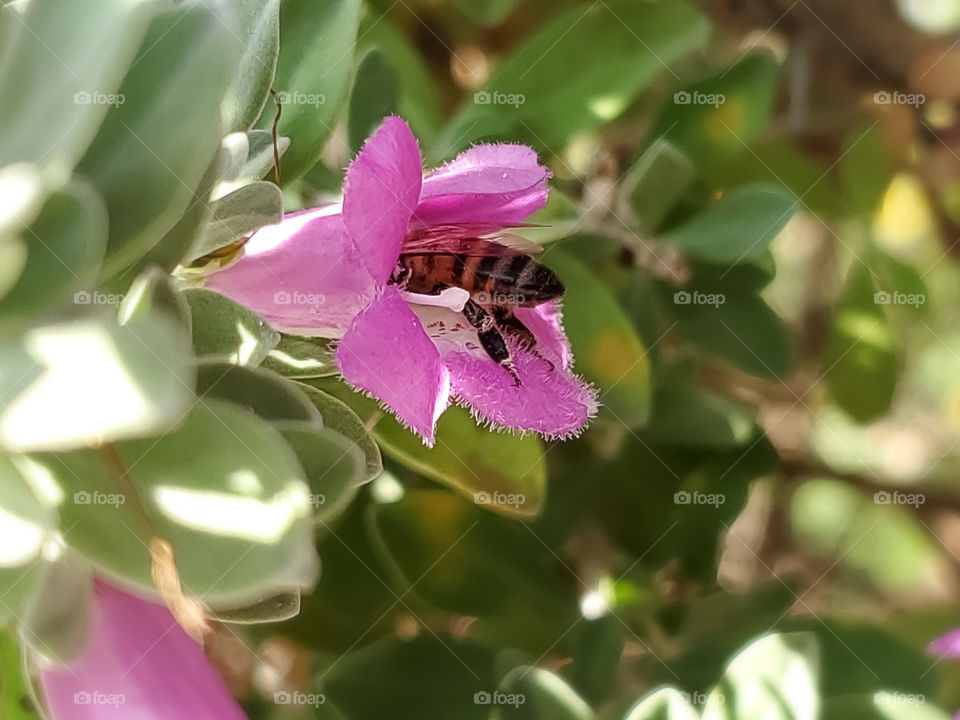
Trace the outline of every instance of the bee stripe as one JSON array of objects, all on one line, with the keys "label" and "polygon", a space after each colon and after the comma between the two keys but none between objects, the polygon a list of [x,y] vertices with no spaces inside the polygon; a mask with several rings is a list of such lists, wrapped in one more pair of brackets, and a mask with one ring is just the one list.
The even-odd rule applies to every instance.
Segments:
[{"label": "bee stripe", "polygon": [[466,268],[467,256],[462,254],[456,253],[453,257],[452,284],[457,285],[462,282],[464,273]]}]

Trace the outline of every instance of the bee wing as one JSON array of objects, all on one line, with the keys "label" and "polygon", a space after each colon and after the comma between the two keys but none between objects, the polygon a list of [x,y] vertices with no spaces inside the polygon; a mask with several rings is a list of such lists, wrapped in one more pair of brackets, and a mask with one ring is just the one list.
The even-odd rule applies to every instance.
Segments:
[{"label": "bee wing", "polygon": [[405,239],[402,250],[402,254],[459,254],[473,256],[491,256],[533,254],[541,252],[543,248],[539,244],[512,233],[500,231],[498,228],[478,223],[472,225],[440,226],[426,228],[414,233]]}]

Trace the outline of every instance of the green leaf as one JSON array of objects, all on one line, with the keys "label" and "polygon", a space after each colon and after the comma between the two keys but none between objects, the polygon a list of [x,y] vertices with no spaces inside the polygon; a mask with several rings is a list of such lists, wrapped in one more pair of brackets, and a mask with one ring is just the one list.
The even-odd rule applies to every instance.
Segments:
[{"label": "green leaf", "polygon": [[13,636],[9,633],[0,630],[0,715],[7,720],[37,720],[38,716],[34,713],[32,698],[25,679],[21,659],[21,653]]},{"label": "green leaf", "polygon": [[279,223],[283,215],[283,199],[281,189],[270,182],[254,182],[243,186],[220,198],[212,203],[212,212],[209,220],[190,248],[184,260],[192,261],[252,233],[261,227]]},{"label": "green leaf", "polygon": [[876,210],[888,186],[893,179],[896,169],[885,140],[883,130],[875,123],[855,127],[845,136],[839,168],[840,183],[846,203],[846,209],[850,214],[868,215]]},{"label": "green leaf", "polygon": [[819,717],[818,652],[815,638],[809,633],[768,635],[752,643],[731,661],[719,683],[709,694],[703,713],[703,720],[746,720],[766,718],[781,720],[815,720]]},{"label": "green leaf", "polygon": [[262,418],[271,421],[287,420],[314,423],[320,428],[320,415],[303,392],[298,384],[261,369],[217,362],[205,362],[198,366],[196,389],[198,396],[218,398],[236,403]]},{"label": "green leaf", "polygon": [[51,476],[61,488],[61,521],[72,530],[64,539],[101,570],[152,592],[148,544],[154,536],[167,540],[175,551],[176,566],[185,590],[213,606],[238,607],[277,593],[312,586],[317,572],[307,486],[296,456],[277,429],[233,403],[210,399],[200,400],[176,429],[156,438],[117,442],[112,449],[30,456],[38,476]]},{"label": "green leaf", "polygon": [[280,622],[294,617],[300,612],[301,604],[301,594],[300,589],[278,594],[252,604],[237,608],[221,608],[210,614],[211,619],[221,622],[246,625],[252,624]]},{"label": "green leaf", "polygon": [[258,365],[279,341],[279,333],[273,330],[251,310],[218,293],[198,288],[189,288],[183,292],[189,305],[192,318],[193,342],[194,351],[198,358],[244,365]]},{"label": "green leaf", "polygon": [[[521,665],[510,671],[501,681],[499,690],[508,696],[493,708],[491,718],[502,720],[509,718],[523,718],[527,720],[592,720],[595,716],[591,709],[561,677],[545,669],[530,665]],[[510,699],[511,695],[517,699],[512,705]]]},{"label": "green leaf", "polygon": [[[281,4],[281,45],[274,86],[283,103],[277,132],[290,138],[291,144],[282,164],[282,179],[286,184],[299,177],[317,162],[325,143],[330,136],[348,92],[348,81],[353,69],[353,57],[360,11],[360,0],[326,0],[319,4],[311,0],[287,0]],[[261,118],[261,128],[270,123]]]},{"label": "green leaf", "polygon": [[950,720],[951,715],[940,708],[935,706],[923,695],[897,693],[881,690],[871,694],[842,696],[825,700],[822,710],[821,720],[847,720],[851,718],[858,720]]},{"label": "green leaf", "polygon": [[769,244],[780,232],[800,206],[796,198],[775,185],[753,184],[739,187],[724,195],[721,199],[686,223],[662,236],[663,241],[696,258],[708,261],[733,265],[758,258],[766,252]]},{"label": "green leaf", "polygon": [[334,341],[317,337],[307,337],[285,334],[281,334],[280,341],[269,353],[262,363],[262,367],[294,379],[307,379],[331,376],[339,373],[335,360]]},{"label": "green leaf", "polygon": [[374,47],[361,60],[358,66],[349,103],[347,124],[349,149],[353,155],[359,152],[365,140],[380,124],[384,117],[397,113],[399,94],[399,80],[397,72],[387,57]]},{"label": "green leaf", "polygon": [[396,718],[455,718],[459,720],[488,720],[490,706],[482,703],[482,692],[490,693],[494,686],[492,651],[474,642],[424,633],[411,640],[389,637],[351,653],[318,674],[317,684],[331,702],[343,710],[344,715],[352,720],[384,720],[384,708],[389,708],[389,716]]},{"label": "green leaf", "polygon": [[518,0],[454,0],[457,7],[473,21],[482,25],[493,26],[502,22],[514,11],[518,4]]},{"label": "green leaf", "polygon": [[696,175],[696,168],[689,158],[667,140],[658,139],[645,152],[624,178],[621,188],[642,232],[649,235],[654,233],[691,185]]},{"label": "green leaf", "polygon": [[0,331],[21,326],[33,316],[49,314],[68,303],[87,304],[106,296],[81,290],[95,281],[105,251],[107,228],[107,215],[102,201],[88,185],[75,182],[48,197],[39,214],[27,229],[23,237],[27,253],[25,264],[16,282],[0,300]]},{"label": "green leaf", "polygon": [[407,490],[400,500],[371,507],[371,519],[379,551],[393,566],[402,588],[434,606],[462,615],[479,616],[484,628],[477,633],[499,634],[501,641],[517,644],[525,637],[548,646],[556,641],[555,626],[562,623],[567,628],[577,613],[576,599],[562,580],[563,566],[536,536],[510,519],[486,512],[445,490]]},{"label": "green leaf", "polygon": [[687,694],[670,687],[664,687],[648,695],[632,708],[624,720],[698,720],[699,714],[689,703]]},{"label": "green leaf", "polygon": [[821,365],[825,383],[837,404],[858,422],[865,423],[882,416],[891,405],[896,387],[899,366],[893,337],[882,304],[877,302],[880,291],[876,291],[867,269],[858,264],[852,269],[846,290],[834,306],[834,315],[827,346],[822,354]]},{"label": "green leaf", "polygon": [[69,449],[113,439],[161,433],[182,416],[192,398],[193,380],[185,337],[180,328],[164,316],[132,321],[121,327],[89,320],[33,329],[24,335],[22,345],[0,345],[0,383],[8,390],[0,406],[0,445],[12,450]]},{"label": "green leaf", "polygon": [[[220,145],[220,101],[229,82],[238,42],[227,19],[213,5],[191,4],[155,15],[141,50],[119,90],[126,100],[109,114],[77,170],[92,181],[107,204],[110,220],[110,234],[104,276],[112,276],[142,257],[169,231],[186,211]],[[181,128],[190,128],[189,138],[184,137]]]},{"label": "green leaf", "polygon": [[587,700],[595,704],[601,703],[614,684],[616,671],[624,648],[625,642],[620,620],[611,613],[606,613],[596,618],[585,618],[570,632],[570,652],[573,662],[567,673],[572,686]]},{"label": "green leaf", "polygon": [[703,165],[728,156],[743,154],[768,125],[775,97],[779,68],[776,59],[768,52],[756,52],[747,55],[728,68],[711,77],[679,89],[664,108],[654,126],[653,135],[665,137]]},{"label": "green leaf", "polygon": [[10,27],[0,49],[0,96],[8,99],[7,111],[0,115],[0,167],[20,161],[38,163],[55,184],[65,181],[94,136],[104,118],[132,99],[118,93],[117,89],[143,37],[152,11],[151,4],[145,0],[78,0],[65,5],[55,0],[38,0],[20,8],[6,2],[0,10],[0,22]]},{"label": "green leaf", "polygon": [[648,417],[650,388],[648,354],[631,322],[605,284],[576,259],[561,250],[551,248],[544,256],[543,261],[557,272],[566,289],[563,308],[563,324],[572,346],[575,360],[574,370],[599,388],[601,403],[628,427],[642,425]]},{"label": "green leaf", "polygon": [[189,306],[183,295],[175,286],[170,276],[159,268],[153,267],[138,276],[131,285],[119,309],[120,324],[125,324],[153,316],[157,313],[162,313],[181,327],[186,335],[191,334],[191,319]]},{"label": "green leaf", "polygon": [[[687,2],[638,3],[627,0],[615,0],[587,7],[574,6],[557,15],[496,70],[485,87],[465,104],[435,147],[434,157],[446,155],[482,138],[508,137],[526,140],[544,149],[560,147],[574,134],[618,117],[642,90],[678,60],[704,45],[710,29],[707,20]],[[597,39],[602,38],[603,53],[597,53]]]},{"label": "green leaf", "polygon": [[279,53],[280,35],[279,18],[280,0],[243,0],[231,4],[238,19],[238,32],[243,41],[243,52],[235,66],[233,80],[226,92],[223,102],[226,130],[244,130],[252,126],[260,114],[269,96]]},{"label": "green leaf", "polygon": [[300,388],[322,415],[324,426],[332,429],[358,446],[364,454],[364,481],[370,481],[382,472],[382,461],[379,447],[359,416],[345,403],[333,396],[307,384],[299,384]]}]

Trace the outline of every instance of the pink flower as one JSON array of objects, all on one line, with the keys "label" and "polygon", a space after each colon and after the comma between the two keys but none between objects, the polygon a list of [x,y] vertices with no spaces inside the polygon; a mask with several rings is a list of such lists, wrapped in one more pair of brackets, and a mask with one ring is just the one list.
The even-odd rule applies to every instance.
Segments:
[{"label": "pink flower", "polygon": [[479,145],[424,177],[417,142],[403,119],[391,117],[372,135],[348,169],[342,203],[288,215],[281,223],[260,229],[250,239],[240,260],[206,279],[208,286],[255,310],[276,329],[313,336],[341,337],[335,357],[345,381],[380,400],[431,446],[437,419],[452,400],[471,408],[475,417],[493,426],[535,432],[551,439],[579,433],[597,409],[594,391],[572,372],[572,357],[555,300],[515,309],[515,318],[532,333],[533,345],[518,335],[502,333],[512,361],[498,364],[481,346],[477,332],[460,311],[469,293],[457,288],[433,298],[401,291],[394,275],[404,245],[428,236],[454,242],[518,225],[546,202],[549,173],[529,147],[518,145]]},{"label": "pink flower", "polygon": [[960,627],[947,633],[937,638],[930,642],[927,649],[930,654],[941,658],[960,659]]},{"label": "pink flower", "polygon": [[81,655],[65,667],[50,667],[41,670],[40,682],[52,719],[87,720],[169,720],[174,717],[193,720],[246,720],[244,714],[213,667],[208,663],[202,647],[189,637],[165,607],[130,595],[107,583],[98,581],[94,587],[95,594],[87,644]]}]

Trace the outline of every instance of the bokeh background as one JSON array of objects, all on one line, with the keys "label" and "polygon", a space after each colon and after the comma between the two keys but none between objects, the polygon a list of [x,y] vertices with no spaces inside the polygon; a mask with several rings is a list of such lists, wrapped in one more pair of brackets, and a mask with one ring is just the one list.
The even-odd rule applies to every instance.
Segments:
[{"label": "bokeh background", "polygon": [[[333,427],[361,448],[366,465],[341,483],[310,469],[322,461],[287,436],[324,507],[315,525],[321,580],[298,598],[299,613],[261,607],[220,626],[206,650],[253,718],[461,720],[511,717],[569,719],[948,718],[960,705],[960,662],[930,656],[926,644],[960,624],[960,115],[960,2],[949,0],[264,0],[217,7],[215,21],[179,24],[180,2],[127,43],[143,62],[102,73],[125,100],[48,101],[90,89],[8,39],[23,31],[13,20],[0,25],[0,185],[7,216],[31,225],[29,236],[0,220],[1,457],[8,499],[27,462],[48,468],[68,492],[104,489],[81,448],[114,433],[175,469],[188,452],[231,455],[230,442],[198,423],[165,456],[147,446],[179,415],[178,389],[142,349],[116,338],[116,365],[78,368],[66,337],[46,360],[67,378],[23,412],[23,349],[52,322],[120,314],[147,322],[137,334],[198,394],[216,385],[197,361],[243,366],[221,397],[250,396],[255,365],[266,396],[285,375],[323,414],[350,413]],[[553,174],[549,203],[521,233],[547,245],[542,257],[566,283],[565,320],[579,371],[598,388],[603,408],[583,436],[562,443],[488,431],[457,408],[443,415],[433,450],[336,377],[327,342],[273,334],[248,312],[191,285],[244,235],[286,212],[338,199],[346,166],[384,115],[406,118],[430,167],[481,141],[532,145]],[[19,653],[49,627],[18,633],[46,580],[23,579],[14,565],[5,601],[0,692],[4,718],[33,718]],[[111,506],[95,521],[88,508],[61,507],[58,521],[71,553],[120,579],[146,578],[145,558],[114,558],[125,538]],[[42,17],[58,52],[109,39],[105,63],[116,61],[130,20],[75,12],[64,5]],[[285,537],[223,592],[262,585],[292,539]],[[138,416],[113,407],[117,378],[128,376],[156,403]],[[185,350],[148,321],[156,306],[190,316]],[[103,197],[109,223],[88,208],[80,178]],[[180,538],[179,561],[210,549],[195,538]],[[206,587],[189,560],[184,586],[202,598]],[[281,174],[270,168],[278,101]],[[95,61],[77,50],[75,72]],[[280,450],[255,446],[269,464]],[[233,12],[229,36],[216,29]]]}]

